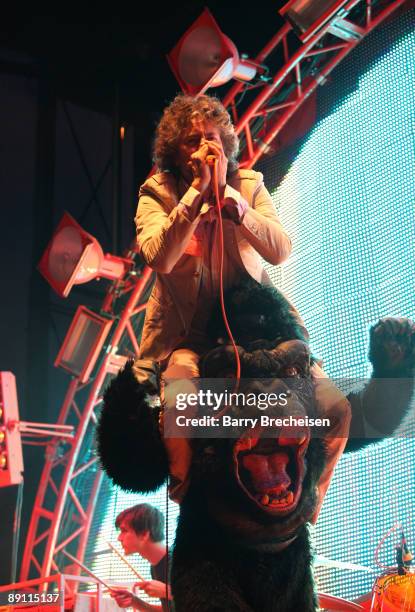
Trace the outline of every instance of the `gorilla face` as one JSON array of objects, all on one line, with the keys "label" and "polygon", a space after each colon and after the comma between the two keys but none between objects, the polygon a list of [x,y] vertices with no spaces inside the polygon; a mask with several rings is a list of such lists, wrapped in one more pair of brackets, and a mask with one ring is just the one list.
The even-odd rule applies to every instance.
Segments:
[{"label": "gorilla face", "polygon": [[[324,465],[324,446],[320,440],[311,438],[309,427],[294,428],[287,426],[265,426],[259,421],[255,428],[248,427],[233,434],[233,439],[210,441],[203,448],[205,469],[208,475],[210,504],[214,509],[214,516],[228,523],[228,527],[261,539],[268,537],[283,537],[310,518],[314,510],[316,499],[315,488]],[[233,417],[242,418],[264,417],[274,419],[294,416],[298,418],[316,416],[313,394],[313,386],[310,370],[310,353],[307,344],[300,340],[288,340],[279,343],[271,349],[261,349],[257,343],[246,348],[238,347],[241,364],[241,382],[238,390],[244,393],[285,395],[287,399],[284,405],[267,405],[260,411],[256,408],[232,408],[226,413]],[[235,359],[232,347],[227,345],[215,348],[204,356],[201,365],[202,376],[209,378],[230,377],[235,370]],[[229,520],[233,516],[234,524]],[[261,526],[267,527],[263,532]]]},{"label": "gorilla face", "polygon": [[287,516],[295,510],[300,500],[302,493],[302,484],[304,480],[306,469],[305,457],[310,441],[310,434],[297,437],[291,437],[281,436],[273,438],[261,438],[261,432],[257,431],[258,437],[241,437],[234,446],[233,455],[235,477],[244,494],[262,511],[272,516],[279,517]]}]

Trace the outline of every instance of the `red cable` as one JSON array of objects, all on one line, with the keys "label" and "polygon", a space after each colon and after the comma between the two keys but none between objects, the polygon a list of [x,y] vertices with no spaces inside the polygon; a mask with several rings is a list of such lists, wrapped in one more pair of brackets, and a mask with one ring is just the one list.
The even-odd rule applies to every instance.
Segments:
[{"label": "red cable", "polygon": [[219,192],[218,173],[218,159],[214,157],[213,174],[213,182],[219,225],[219,242],[220,264],[220,281],[219,285],[220,295],[220,300],[223,319],[226,329],[234,351],[236,363],[236,387],[234,392],[238,390],[241,373],[241,368],[239,355],[233,335],[228,322],[224,300],[223,274],[224,260],[224,242],[223,225],[221,213],[221,204]]},{"label": "red cable", "polygon": [[380,550],[383,544],[387,538],[392,532],[402,528],[401,523],[397,523],[391,527],[381,539],[377,546],[375,551],[374,558],[376,565],[382,569],[391,571],[396,569],[396,566],[387,566],[379,561],[379,556]]}]

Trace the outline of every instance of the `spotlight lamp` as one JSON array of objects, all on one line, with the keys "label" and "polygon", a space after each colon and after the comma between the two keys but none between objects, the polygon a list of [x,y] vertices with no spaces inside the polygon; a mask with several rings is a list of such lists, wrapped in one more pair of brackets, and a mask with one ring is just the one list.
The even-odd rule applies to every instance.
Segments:
[{"label": "spotlight lamp", "polygon": [[19,416],[15,376],[10,372],[1,371],[0,374],[0,488],[21,483],[23,479],[23,461],[22,446],[20,434],[16,427],[10,425],[18,422]]},{"label": "spotlight lamp", "polygon": [[132,266],[131,260],[104,253],[98,241],[81,227],[69,213],[65,212],[50,242],[42,256],[38,268],[41,273],[56,293],[62,297],[68,297],[73,285],[86,283],[93,279],[102,277],[114,280],[121,279]]},{"label": "spotlight lamp", "polygon": [[98,314],[83,306],[79,306],[55,361],[55,367],[61,367],[74,376],[78,377],[81,383],[86,382],[89,378],[91,372],[99,356],[109,332],[113,321],[112,319]]},{"label": "spotlight lamp", "polygon": [[208,88],[217,87],[224,84],[233,78],[249,81],[255,77],[257,70],[256,64],[245,59],[241,59],[235,45],[221,30],[209,10],[205,9],[198,19],[194,22],[167,56],[168,62],[178,82],[185,93],[195,96],[204,93]]},{"label": "spotlight lamp", "polygon": [[349,3],[349,0],[291,0],[281,8],[279,12],[292,26],[294,30],[298,35],[302,42],[306,42],[315,34],[325,27],[327,31],[336,36],[345,40],[360,40],[363,36],[363,31],[356,25],[345,19],[346,13],[344,9],[345,5]]}]

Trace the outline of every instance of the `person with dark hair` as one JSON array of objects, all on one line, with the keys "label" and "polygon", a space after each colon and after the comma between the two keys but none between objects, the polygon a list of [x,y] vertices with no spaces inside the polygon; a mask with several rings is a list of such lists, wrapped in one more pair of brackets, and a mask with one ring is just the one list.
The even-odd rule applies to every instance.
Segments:
[{"label": "person with dark hair", "polygon": [[162,605],[155,605],[147,603],[126,589],[118,588],[111,589],[110,594],[121,608],[131,607],[140,611],[169,610],[167,600],[171,598],[171,590],[167,576],[169,563],[164,540],[164,516],[156,507],[143,503],[126,509],[117,516],[115,523],[120,532],[118,538],[126,556],[137,552],[151,564],[151,580],[136,583],[135,585],[151,597],[159,598]]},{"label": "person with dark hair", "polygon": [[[261,257],[275,266],[284,262],[291,253],[291,241],[280,222],[270,195],[264,185],[262,173],[238,168],[237,157],[239,142],[229,114],[218,99],[205,95],[196,98],[180,93],[166,109],[157,127],[154,145],[154,158],[160,172],[147,179],[140,189],[138,206],[135,219],[138,249],[145,262],[156,271],[156,281],[147,305],[138,359],[160,362],[165,381],[171,381],[164,388],[163,404],[166,409],[173,404],[178,391],[183,392],[183,380],[199,377],[199,357],[213,346],[207,332],[208,319],[219,296],[221,282],[225,290],[250,277],[262,284],[273,285],[262,265]],[[312,366],[317,404],[322,414],[332,418],[333,424],[327,446],[327,469],[319,484],[321,501],[327,488],[335,465],[345,446],[351,417],[350,407],[345,397],[330,382],[318,365]],[[171,478],[170,497],[179,502],[187,490],[192,451],[189,439],[165,437],[164,441],[169,458]],[[215,160],[224,241],[223,276],[221,281],[219,251],[220,227],[212,180],[213,174],[210,156]],[[307,340],[308,333],[296,309],[288,304]]]},{"label": "person with dark hair", "polygon": [[123,527],[127,527],[138,534],[148,531],[150,538],[153,542],[160,542],[164,540],[164,517],[159,509],[149,504],[143,503],[126,509],[121,512],[116,518],[115,525],[120,531],[119,541],[122,543],[122,537]]}]

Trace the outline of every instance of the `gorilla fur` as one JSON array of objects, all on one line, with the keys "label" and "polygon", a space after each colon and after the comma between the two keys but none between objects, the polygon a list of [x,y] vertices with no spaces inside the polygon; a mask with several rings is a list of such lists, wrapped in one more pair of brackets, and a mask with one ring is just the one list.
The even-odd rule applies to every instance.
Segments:
[{"label": "gorilla fur", "polygon": [[[286,443],[279,438],[255,438],[251,449],[252,432],[238,438],[193,440],[193,459],[190,475],[190,484],[181,506],[173,554],[172,589],[176,612],[316,612],[318,605],[312,574],[312,551],[307,524],[317,506],[316,486],[325,465],[325,442],[316,438]],[[137,360],[134,364],[130,361],[111,383],[105,394],[98,429],[98,451],[103,467],[115,483],[126,489],[145,493],[159,488],[168,478],[168,461],[159,428],[160,409],[150,401],[159,391],[157,366]],[[255,377],[258,391],[262,379],[269,379],[290,389],[290,396],[308,413],[314,414],[313,389],[309,367],[310,357],[304,331],[294,318],[289,305],[275,289],[249,281],[227,292],[225,297],[228,316],[240,353],[243,378]],[[375,371],[388,374],[402,370],[412,374],[415,361],[415,327],[403,320],[383,320],[371,332],[371,354]],[[201,358],[201,376],[222,378],[234,371],[234,352],[224,344],[225,335],[218,306],[208,327],[215,348]],[[353,410],[352,429],[361,440],[354,440],[353,451],[373,442],[364,438],[364,416],[390,412],[391,406],[377,390],[375,382],[371,381],[365,388],[351,397]],[[411,379],[403,396],[394,399],[393,408],[400,421],[404,415],[414,386]],[[264,486],[261,470],[266,463],[265,476],[273,482]],[[286,378],[289,371],[295,372],[292,385]],[[396,343],[400,346],[400,351],[390,350]],[[285,479],[291,489],[281,487]]]},{"label": "gorilla fur", "polygon": [[[252,342],[259,347],[266,348],[275,347],[278,342],[292,339],[307,340],[304,328],[299,325],[292,312],[286,299],[275,287],[261,285],[253,279],[248,279],[239,285],[229,290],[225,294],[226,313],[232,327],[232,331],[237,344],[243,345],[247,349]],[[222,338],[228,338],[219,302],[212,312],[207,331],[208,336],[218,344]]]},{"label": "gorilla fur", "polygon": [[134,371],[132,359],[130,360],[106,390],[103,400],[103,408],[98,422],[97,433],[97,448],[102,467],[114,482],[125,490],[139,490],[144,493],[155,491],[166,482],[168,471],[167,454],[160,435],[158,426],[159,408],[151,407],[151,396],[158,395],[159,391],[156,380],[153,382],[149,380],[140,384]]}]

